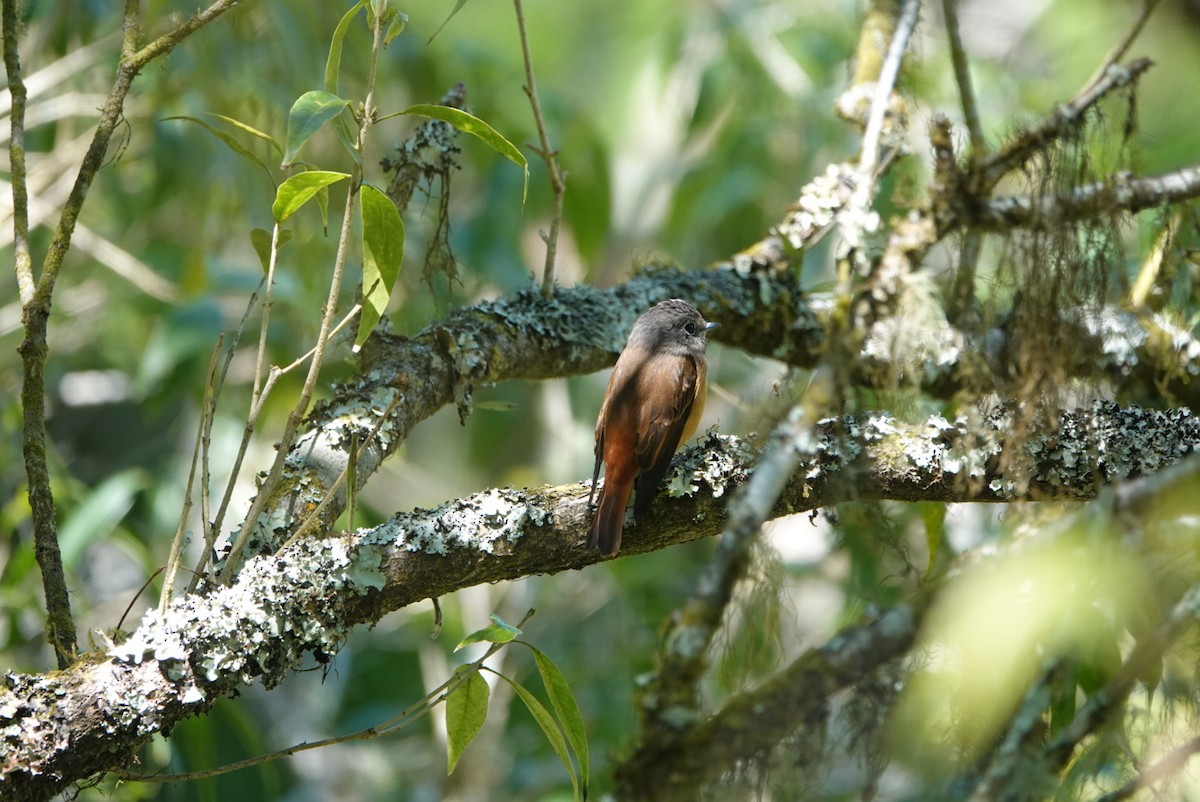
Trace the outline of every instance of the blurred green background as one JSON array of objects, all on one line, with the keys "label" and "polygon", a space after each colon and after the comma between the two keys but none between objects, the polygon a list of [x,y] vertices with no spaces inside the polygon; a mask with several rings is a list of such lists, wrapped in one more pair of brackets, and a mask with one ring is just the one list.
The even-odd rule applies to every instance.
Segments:
[{"label": "blurred green background", "polygon": [[[269,226],[273,187],[265,174],[180,115],[224,114],[282,138],[291,101],[321,84],[329,37],[347,3],[261,1],[231,11],[137,78],[119,133],[89,199],[57,290],[47,368],[55,491],[72,599],[81,632],[113,627],[145,579],[164,561],[177,524],[207,360],[219,333],[233,331],[261,274],[248,231]],[[830,110],[848,80],[861,9],[852,0],[556,3],[527,0],[525,9],[543,107],[568,180],[559,281],[611,285],[652,258],[694,267],[726,257],[761,238],[826,163],[855,158],[858,136]],[[712,547],[702,542],[581,572],[469,589],[442,601],[447,628],[435,641],[428,605],[403,610],[355,636],[327,667],[302,672],[271,694],[253,688],[146,750],[145,769],[195,770],[378,723],[440,683],[461,659],[451,647],[496,611],[512,622],[536,607],[526,637],[555,659],[572,682],[589,725],[598,799],[610,759],[630,743],[636,725],[631,700],[639,675],[651,669],[664,617],[688,595]],[[213,780],[164,787],[104,784],[103,795],[118,799],[569,799],[568,778],[531,718],[498,686],[489,723],[449,780],[438,714],[393,737],[321,750]],[[463,427],[450,408],[424,423],[364,491],[358,524],[494,486],[573,482],[591,475],[593,426],[606,374],[552,382],[506,384],[476,391],[481,407]],[[889,507],[884,530],[879,510],[848,510],[836,530],[804,519],[776,524],[771,540],[782,561],[763,565],[784,599],[776,630],[751,615],[731,628],[729,670],[713,681],[715,694],[825,638],[871,603],[890,598],[893,576],[922,561],[917,511]],[[412,334],[452,307],[528,288],[540,270],[551,199],[543,165],[530,150],[531,190],[522,209],[520,170],[475,141],[465,141],[451,193],[451,239],[462,284],[419,278],[438,200],[418,195],[408,210],[406,262],[393,304],[392,329]],[[1018,4],[963,3],[962,20],[984,121],[992,142],[1074,94],[1123,31],[1134,3],[1032,0]],[[31,192],[34,222],[55,221],[109,83],[118,45],[116,3],[29,1],[24,6]],[[382,56],[377,104],[381,114],[439,99],[456,82],[466,83],[468,108],[518,145],[534,142],[512,5],[476,1],[465,6],[433,40],[452,3],[405,7],[410,26]],[[0,281],[0,667],[23,672],[47,669],[38,576],[32,556],[20,442],[19,308],[11,270]],[[1165,3],[1134,50],[1158,60],[1139,97],[1138,168],[1152,174],[1196,161],[1195,109],[1179,100],[1200,95],[1197,21],[1182,4]],[[270,344],[272,362],[285,365],[307,349],[315,335],[336,240],[306,208],[281,263]],[[925,115],[958,108],[939,18],[928,9],[902,84],[912,108],[914,152],[880,200],[884,214],[911,198],[926,168]],[[714,385],[704,423],[741,436],[760,430],[783,366],[717,345],[709,349]],[[253,363],[250,352],[236,358],[214,429],[213,487],[222,488],[243,424]],[[234,503],[245,509],[253,473],[267,466],[299,378],[288,377],[265,414]],[[341,95],[361,98],[369,40],[359,23],[346,39]],[[378,165],[417,123],[401,117],[375,127],[367,161],[367,180],[385,183]],[[957,510],[949,518],[968,544],[999,530],[993,511]],[[327,169],[347,169],[347,156],[326,130],[306,146],[305,158]],[[143,4],[150,32],[160,32],[194,5],[150,0]],[[537,686],[530,655],[512,648],[498,667]],[[805,262],[804,284],[819,288],[831,280],[824,247]],[[355,370],[344,340],[330,363],[321,390]],[[45,224],[34,231],[35,262],[50,241]],[[11,256],[11,224],[4,224],[0,241]],[[135,626],[145,595],[124,627]],[[345,195],[334,190],[331,217]]]}]

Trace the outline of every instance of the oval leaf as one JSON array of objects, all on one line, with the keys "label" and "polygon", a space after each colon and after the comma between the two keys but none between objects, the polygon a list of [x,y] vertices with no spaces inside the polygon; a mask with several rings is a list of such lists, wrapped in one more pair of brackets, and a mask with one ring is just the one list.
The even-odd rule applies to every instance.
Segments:
[{"label": "oval leaf", "polygon": [[489,626],[469,634],[453,650],[457,651],[470,644],[481,642],[504,643],[510,642],[522,634],[521,630],[505,621],[497,615],[491,614],[493,623]]},{"label": "oval leaf", "polygon": [[556,715],[579,762],[581,785],[586,791],[589,780],[589,762],[587,738],[583,717],[565,676],[553,661],[545,654],[531,645],[537,667]]},{"label": "oval leaf", "polygon": [[446,719],[448,755],[448,774],[452,773],[463,753],[478,733],[486,719],[490,692],[487,683],[474,668],[465,666],[459,668],[456,673],[471,671],[470,675],[449,694],[446,700]]},{"label": "oval leaf", "polygon": [[336,117],[349,105],[349,101],[325,91],[313,90],[299,97],[293,105],[289,113],[287,136],[287,145],[282,164],[284,168],[290,166],[303,144],[328,122]]},{"label": "oval leaf", "polygon": [[529,176],[527,161],[521,152],[510,142],[484,121],[464,111],[447,106],[432,104],[417,104],[398,113],[402,115],[416,115],[436,119],[451,125],[457,129],[476,137],[505,157],[522,168],[524,172],[523,204],[526,196]]},{"label": "oval leaf", "polygon": [[349,177],[346,173],[327,171],[307,171],[293,176],[278,187],[272,209],[273,217],[277,223],[281,223],[302,206],[323,188]]},{"label": "oval leaf", "polygon": [[359,350],[386,310],[392,288],[399,274],[404,250],[404,227],[397,208],[384,192],[372,186],[364,184],[361,189],[361,210],[363,238],[363,294],[359,328],[353,348],[355,353]]}]

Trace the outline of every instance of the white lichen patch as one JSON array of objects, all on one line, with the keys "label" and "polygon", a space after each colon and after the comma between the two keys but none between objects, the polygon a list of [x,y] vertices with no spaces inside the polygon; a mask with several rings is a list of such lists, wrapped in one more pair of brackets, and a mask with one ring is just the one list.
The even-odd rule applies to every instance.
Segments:
[{"label": "white lichen patch", "polygon": [[699,492],[702,484],[708,488],[714,498],[720,498],[732,487],[741,484],[747,477],[747,468],[753,460],[754,452],[743,440],[732,436],[719,434],[714,426],[707,431],[704,441],[697,447],[683,451],[673,464],[666,482],[666,490],[669,497],[690,497]]},{"label": "white lichen patch", "polygon": [[168,678],[183,681],[194,669],[201,681],[216,682],[233,675],[246,684],[260,676],[270,688],[309,651],[335,653],[349,632],[341,608],[346,600],[382,586],[379,552],[361,546],[353,547],[346,537],[302,542],[288,551],[287,557],[263,556],[248,560],[233,585],[218,587],[206,595],[193,594],[176,600],[161,615],[156,608],[147,612],[137,630],[126,641],[109,649],[109,656],[128,665],[155,662]]},{"label": "white lichen patch", "polygon": [[453,501],[432,510],[415,510],[410,513],[399,513],[363,537],[373,543],[393,543],[401,549],[443,555],[456,548],[474,548],[489,554],[505,552],[509,544],[516,541],[528,526],[544,526],[550,521],[550,511],[530,502],[529,494],[506,488],[488,490],[470,497]]}]

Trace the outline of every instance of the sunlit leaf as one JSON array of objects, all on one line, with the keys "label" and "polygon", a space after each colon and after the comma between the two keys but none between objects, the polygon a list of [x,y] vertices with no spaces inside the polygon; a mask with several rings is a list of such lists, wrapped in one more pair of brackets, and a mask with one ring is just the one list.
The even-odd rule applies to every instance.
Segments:
[{"label": "sunlit leaf", "polygon": [[523,169],[524,175],[523,204],[527,192],[529,173],[527,160],[514,145],[484,121],[464,111],[447,106],[434,104],[418,104],[405,109],[397,114],[423,116],[442,121],[465,133],[471,134]]},{"label": "sunlit leaf", "polygon": [[465,666],[459,668],[456,673],[471,671],[470,675],[448,695],[445,706],[447,737],[448,774],[452,773],[465,750],[476,736],[486,719],[490,692],[487,683],[474,668]]},{"label": "sunlit leaf", "polygon": [[581,791],[579,778],[571,761],[563,735],[553,717],[545,707],[528,689],[504,675],[499,674],[515,691],[542,730],[551,746],[558,756],[567,770],[571,780],[575,800],[581,800]]},{"label": "sunlit leaf", "polygon": [[225,115],[212,112],[202,112],[205,116],[220,120],[270,144],[277,153],[282,153],[282,148],[278,142],[271,136],[247,124]]},{"label": "sunlit leaf", "polygon": [[521,630],[505,621],[493,613],[491,617],[493,623],[487,627],[476,631],[468,635],[454,648],[455,652],[470,644],[481,642],[504,643],[510,642],[523,633]]},{"label": "sunlit leaf", "polygon": [[555,713],[579,762],[581,786],[586,790],[588,786],[590,773],[588,747],[585,724],[580,710],[565,676],[553,661],[541,651],[531,646],[535,661]]},{"label": "sunlit leaf", "polygon": [[331,38],[330,48],[324,75],[324,88],[325,92],[336,96],[339,91],[339,76],[343,42],[350,24],[357,13],[365,5],[367,0],[359,0],[341,18]]},{"label": "sunlit leaf", "polygon": [[278,187],[272,208],[272,212],[276,222],[281,223],[302,206],[322,189],[331,184],[349,177],[346,173],[327,171],[307,171],[293,176]]},{"label": "sunlit leaf", "polygon": [[182,115],[163,118],[166,120],[180,120],[189,121],[201,126],[221,141],[234,152],[262,167],[274,184],[274,178],[271,169],[264,160],[247,148],[233,136],[229,133],[218,128],[201,119],[191,116]]},{"label": "sunlit leaf", "polygon": [[335,118],[349,105],[349,101],[325,91],[313,90],[301,95],[294,103],[289,113],[287,136],[287,147],[282,160],[282,166],[287,167],[293,162],[301,147],[324,125]]},{"label": "sunlit leaf", "polygon": [[399,273],[404,253],[404,226],[398,211],[392,201],[381,190],[369,185],[363,185],[360,195],[363,238],[363,296],[359,327],[353,350],[357,353],[385,312],[391,292]]}]

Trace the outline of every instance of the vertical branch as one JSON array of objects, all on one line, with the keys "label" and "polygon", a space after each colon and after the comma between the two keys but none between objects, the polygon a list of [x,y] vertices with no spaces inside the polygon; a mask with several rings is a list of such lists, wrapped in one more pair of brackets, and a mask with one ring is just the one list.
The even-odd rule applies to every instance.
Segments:
[{"label": "vertical branch", "polygon": [[[310,404],[323,363],[325,351],[334,329],[334,322],[353,229],[354,212],[363,177],[362,163],[359,159],[354,166],[346,202],[327,300],[324,306],[321,324],[306,378],[296,404],[288,416],[272,467],[253,501],[219,576],[225,583],[232,577],[240,561],[240,556],[253,533],[257,531],[257,520],[282,476],[286,459],[295,440],[300,423]],[[366,140],[376,114],[374,97],[379,58],[384,31],[384,14],[374,17],[373,40],[361,120],[357,133],[356,148],[360,154],[365,150]],[[268,378],[268,386],[282,371],[276,367]]]},{"label": "vertical branch", "polygon": [[987,152],[987,145],[983,135],[976,99],[971,80],[968,63],[961,37],[957,13],[959,0],[943,0],[943,14],[949,43],[952,66],[955,79],[958,88],[965,121],[971,142],[971,164],[977,164]]},{"label": "vertical branch", "polygon": [[[988,148],[983,132],[965,50],[963,46],[957,12],[959,0],[943,0],[943,13],[950,49],[951,61],[970,141],[970,161],[973,175],[975,166],[979,164],[987,154]],[[959,324],[964,313],[970,308],[973,297],[976,268],[981,251],[982,234],[974,229],[965,233],[962,244],[950,302],[952,318]]]},{"label": "vertical branch", "polygon": [[549,297],[553,291],[557,243],[562,218],[565,192],[565,177],[558,165],[555,151],[550,144],[539,100],[521,0],[514,0],[515,10],[523,56],[526,77],[525,92],[529,98],[539,138],[538,154],[546,163],[554,198],[554,206],[548,234],[543,233],[542,237],[547,247],[541,289],[543,297]]},{"label": "vertical branch", "polygon": [[34,292],[34,280],[28,238],[29,231],[27,174],[24,144],[24,127],[27,92],[24,84],[18,49],[18,22],[15,0],[3,0],[3,50],[11,101],[10,167],[13,205],[14,257],[20,300],[23,306],[31,300]]},{"label": "vertical branch", "polygon": [[139,52],[141,29],[139,0],[126,0],[123,11],[121,52],[112,86],[100,112],[96,128],[61,213],[39,275],[34,276],[28,245],[28,197],[25,182],[23,139],[25,90],[19,72],[16,0],[3,0],[3,49],[13,100],[12,114],[13,142],[14,226],[17,234],[16,267],[21,298],[24,337],[18,349],[22,363],[23,454],[34,535],[34,552],[41,571],[46,599],[48,638],[55,651],[58,665],[66,668],[75,653],[77,640],[57,537],[57,524],[46,452],[45,367],[48,355],[48,323],[55,286],[87,194],[103,163],[112,136],[122,116],[124,103],[135,77],[148,62],[171,51],[178,43],[235,4],[238,0],[218,0]]}]

